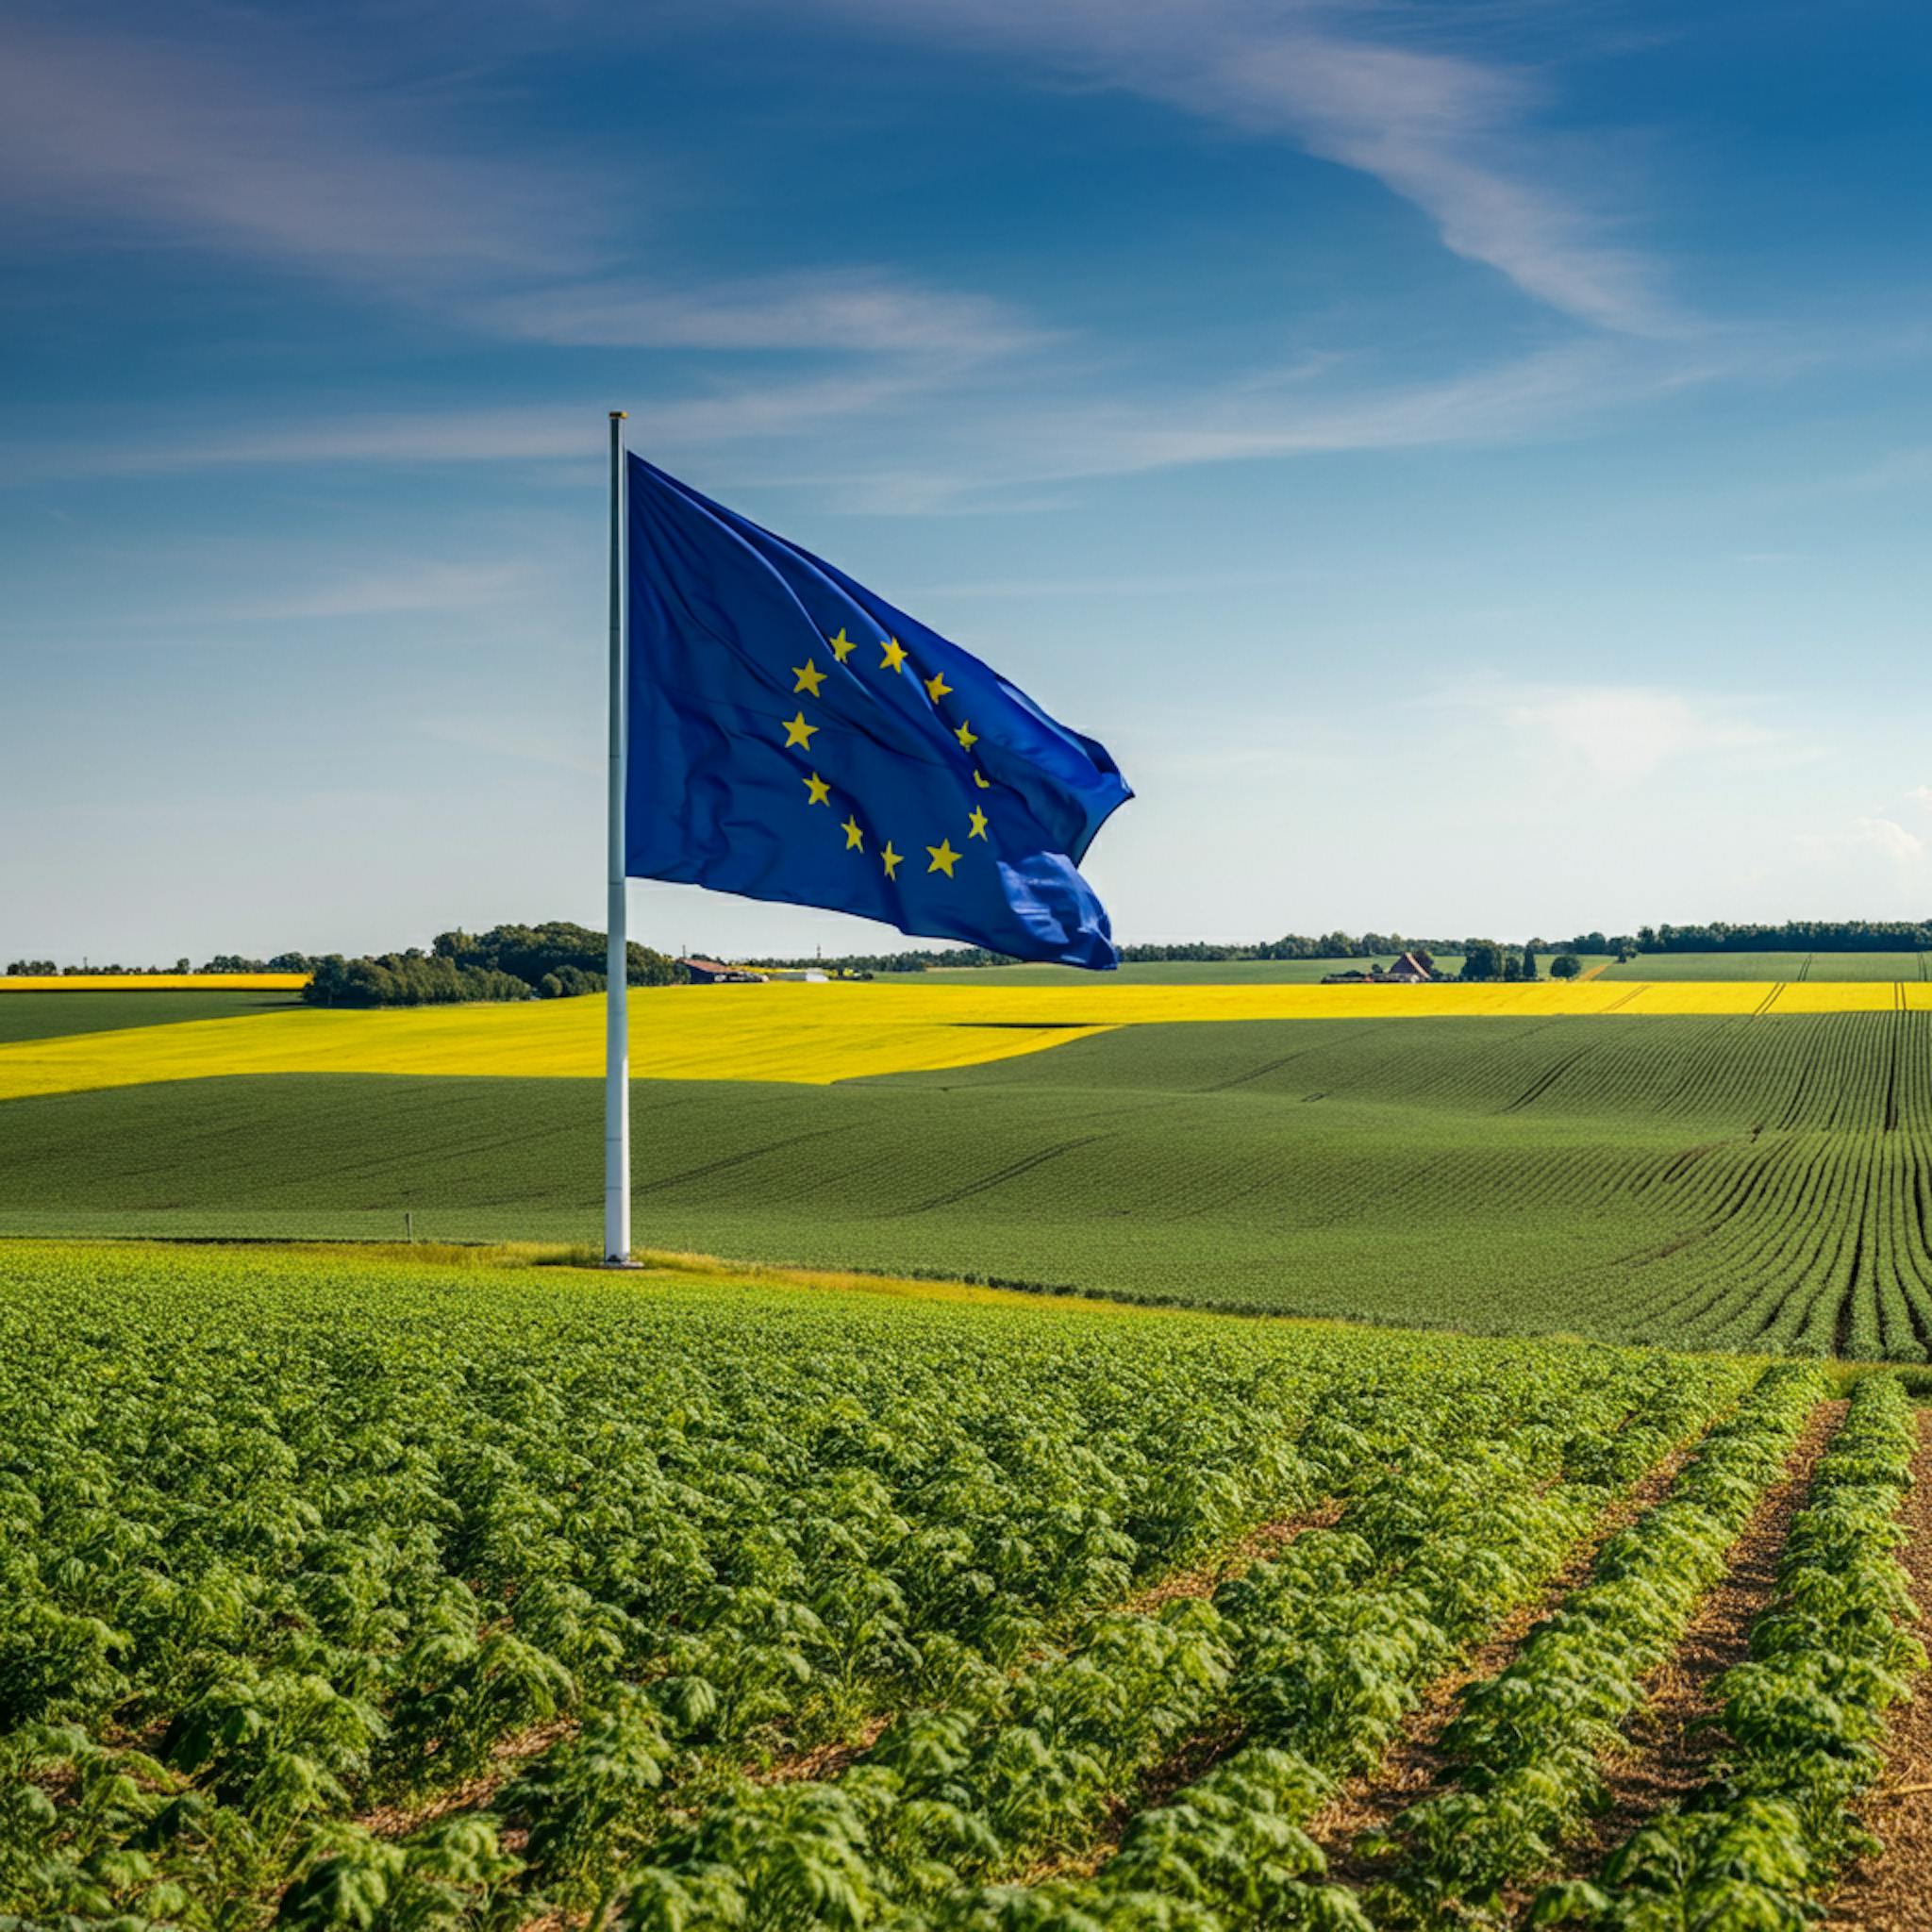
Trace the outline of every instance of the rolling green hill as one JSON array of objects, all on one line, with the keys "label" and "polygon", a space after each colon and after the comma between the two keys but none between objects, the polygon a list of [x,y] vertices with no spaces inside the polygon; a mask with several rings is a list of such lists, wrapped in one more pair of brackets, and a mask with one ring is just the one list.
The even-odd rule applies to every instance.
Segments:
[{"label": "rolling green hill", "polygon": [[[737,1082],[641,1082],[634,1091],[639,1244],[754,1258],[940,1274],[1235,1308],[1924,1359],[1932,1334],[1932,1013],[1810,1017],[1266,1022],[1134,1027],[982,1068],[818,1087]],[[0,1107],[0,1232],[397,1237],[410,1210],[420,1234],[441,1238],[595,1239],[600,1159],[598,1086],[579,1081],[310,1075],[242,1077],[14,1101]]]}]

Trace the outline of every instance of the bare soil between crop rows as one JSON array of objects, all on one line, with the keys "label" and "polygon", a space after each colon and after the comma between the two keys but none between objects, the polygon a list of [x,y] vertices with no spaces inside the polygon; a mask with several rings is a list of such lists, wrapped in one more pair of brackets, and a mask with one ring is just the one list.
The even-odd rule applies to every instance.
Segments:
[{"label": "bare soil between crop rows", "polygon": [[1845,1400],[1823,1403],[1811,1415],[1782,1476],[1768,1487],[1729,1555],[1727,1574],[1705,1595],[1674,1657],[1646,1684],[1647,1699],[1624,1729],[1628,1748],[1606,1766],[1607,1808],[1576,1854],[1576,1869],[1589,1871],[1667,1804],[1680,1803],[1707,1780],[1720,1740],[1709,1691],[1719,1675],[1748,1657],[1750,1626],[1775,1595],[1777,1563],[1794,1518],[1807,1500],[1815,1465],[1845,1416]]},{"label": "bare soil between crop rows", "polygon": [[1699,1438],[1666,1456],[1607,1512],[1535,1600],[1513,1611],[1464,1662],[1434,1682],[1406,1721],[1402,1737],[1374,1770],[1350,1782],[1306,1827],[1328,1860],[1330,1879],[1358,1885],[1373,1881],[1379,1869],[1354,1850],[1364,1834],[1384,1830],[1401,1811],[1427,1795],[1453,1769],[1440,1748],[1440,1739],[1469,1686],[1505,1670],[1530,1630],[1588,1579],[1601,1549],[1610,1537],[1659,1502],[1703,1439]]},{"label": "bare soil between crop rows", "polygon": [[[1882,1851],[1856,1860],[1828,1902],[1827,1932],[1922,1932],[1932,1921],[1932,1684],[1922,1677],[1912,1699],[1894,1707],[1882,1782],[1858,1809],[1864,1824],[1884,1842]],[[1920,1614],[1922,1639],[1932,1624],[1932,1411],[1920,1411],[1920,1447],[1913,1463],[1913,1484],[1898,1515],[1910,1539],[1901,1552]]]}]

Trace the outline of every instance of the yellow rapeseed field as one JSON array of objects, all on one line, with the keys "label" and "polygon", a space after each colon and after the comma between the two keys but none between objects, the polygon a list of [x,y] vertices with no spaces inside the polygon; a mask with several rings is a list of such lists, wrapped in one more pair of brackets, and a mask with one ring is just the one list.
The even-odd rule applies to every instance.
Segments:
[{"label": "yellow rapeseed field", "polygon": [[0,975],[0,991],[295,991],[308,984],[309,974],[125,974]]},{"label": "yellow rapeseed field", "polygon": [[[1739,1015],[1932,1009],[1932,983],[1591,982],[1558,984],[1394,988],[1237,984],[1185,987],[1122,983],[1096,976],[1091,986],[987,987],[888,982],[664,988],[632,992],[632,1074],[639,1078],[777,1080],[816,1084],[885,1074],[959,1067],[1046,1049],[1111,1027],[1162,1023],[1367,1017]],[[603,1071],[603,1001],[584,998],[546,1002],[353,1011],[296,1009],[0,1044],[0,1098],[218,1075],[322,1072],[595,1078]]]}]

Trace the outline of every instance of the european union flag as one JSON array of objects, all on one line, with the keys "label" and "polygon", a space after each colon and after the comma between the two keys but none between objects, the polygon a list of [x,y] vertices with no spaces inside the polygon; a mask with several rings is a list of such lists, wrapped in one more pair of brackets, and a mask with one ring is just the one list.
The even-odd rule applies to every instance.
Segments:
[{"label": "european union flag", "polygon": [[855,913],[916,935],[961,940],[1023,958],[1109,969],[1118,963],[1106,911],[1076,868],[1100,824],[1131,793],[1104,746],[1062,726],[987,665],[812,555],[708,500],[638,457],[627,457],[628,766],[625,832],[627,874]]}]

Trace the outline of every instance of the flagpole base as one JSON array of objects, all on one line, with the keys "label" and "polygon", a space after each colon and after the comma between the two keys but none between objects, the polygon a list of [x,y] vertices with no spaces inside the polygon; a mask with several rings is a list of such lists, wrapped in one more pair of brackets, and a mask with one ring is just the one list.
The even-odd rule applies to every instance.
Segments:
[{"label": "flagpole base", "polygon": [[597,1264],[600,1269],[617,1271],[641,1271],[646,1264],[634,1258],[607,1257]]}]

